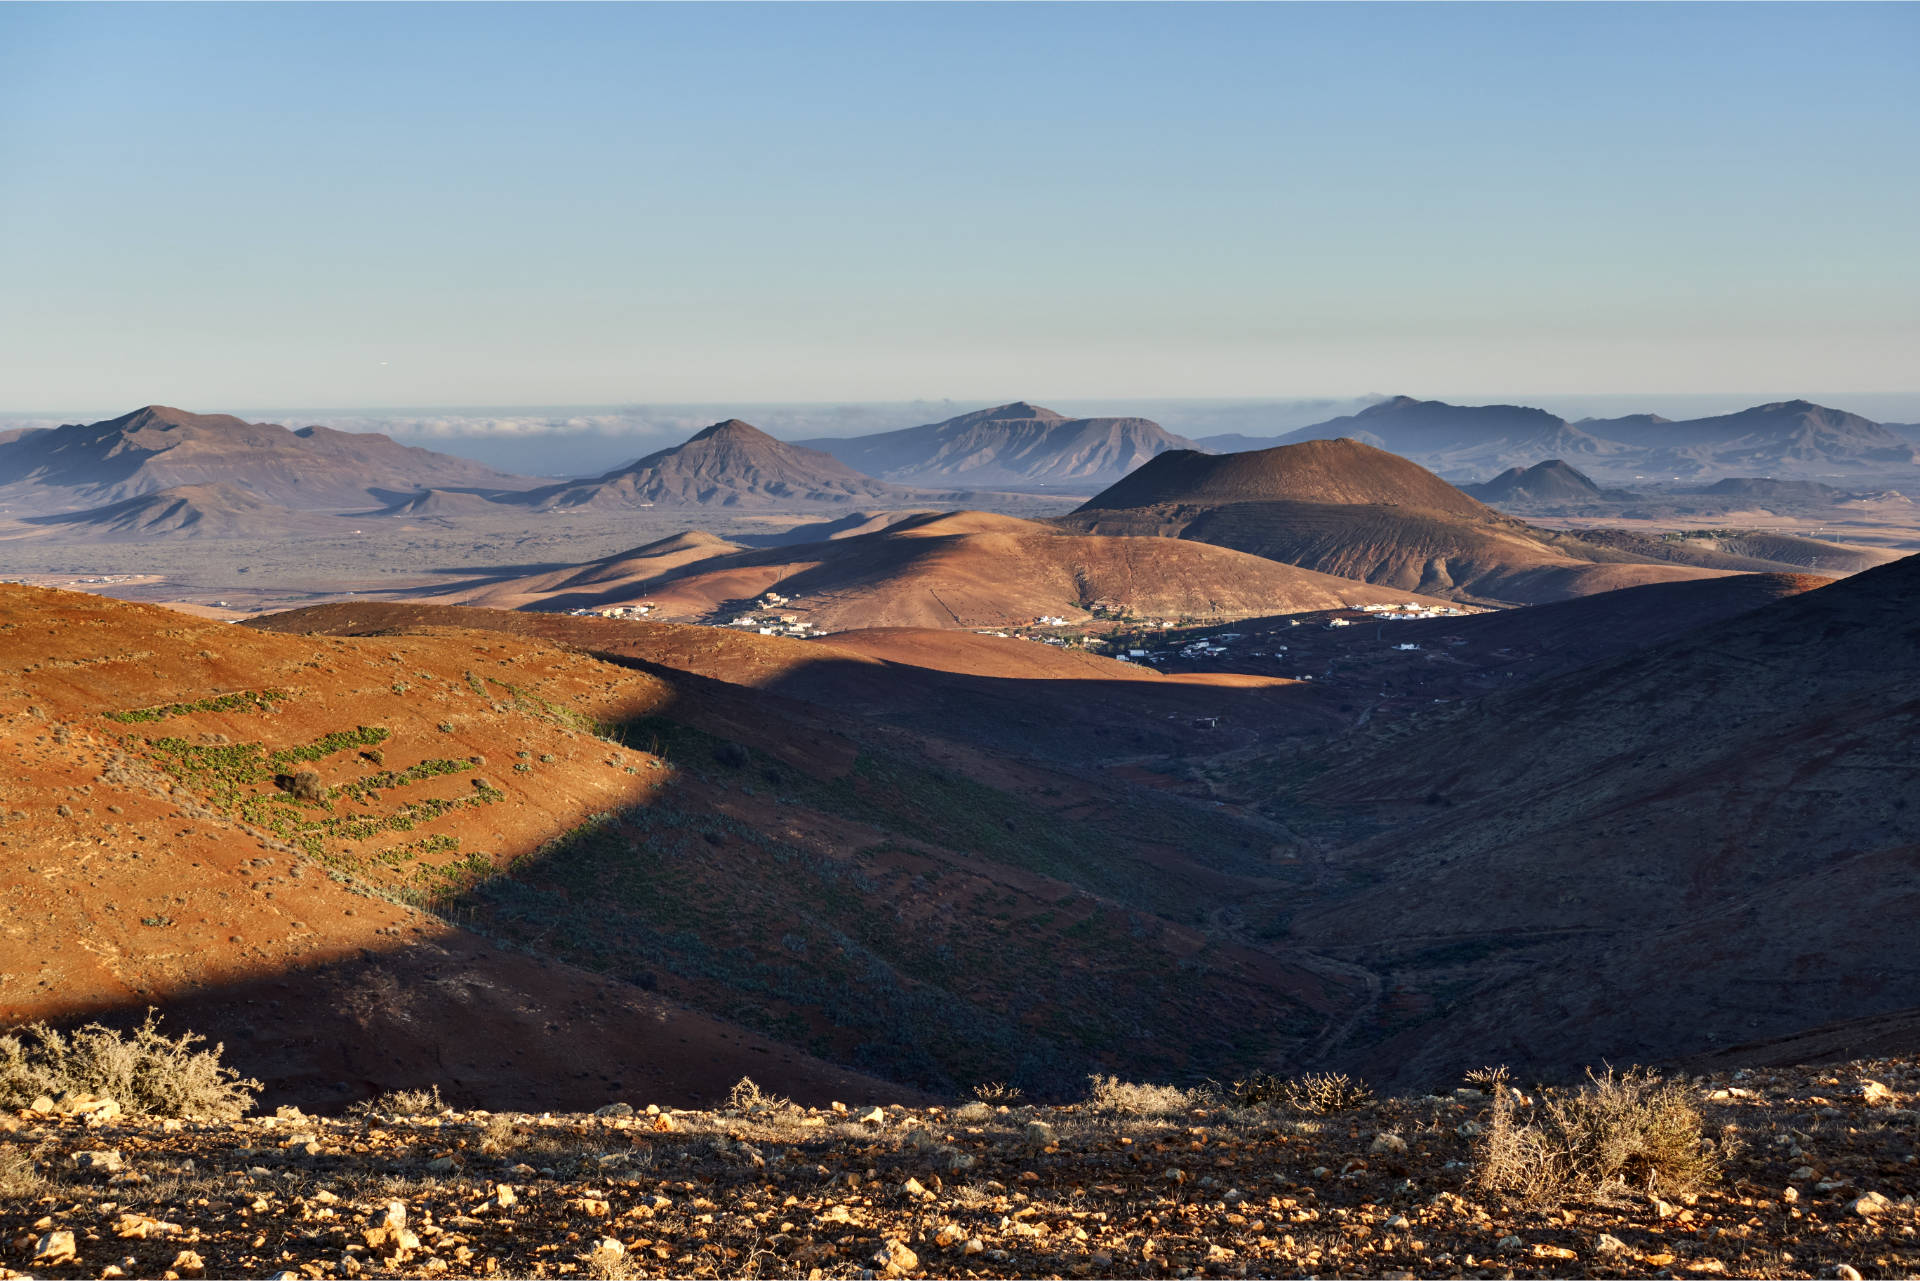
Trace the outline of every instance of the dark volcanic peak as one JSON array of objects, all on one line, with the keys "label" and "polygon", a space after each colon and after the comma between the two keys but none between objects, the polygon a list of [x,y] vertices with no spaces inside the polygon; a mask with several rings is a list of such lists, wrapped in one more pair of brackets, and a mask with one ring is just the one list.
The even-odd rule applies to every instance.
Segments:
[{"label": "dark volcanic peak", "polygon": [[1599,499],[1604,492],[1588,476],[1561,460],[1551,459],[1527,468],[1514,467],[1483,484],[1463,486],[1464,491],[1488,503],[1519,501],[1576,501]]},{"label": "dark volcanic peak", "polygon": [[1327,505],[1379,505],[1439,512],[1470,519],[1495,518],[1495,512],[1411,461],[1352,439],[1314,440],[1246,453],[1212,455],[1186,450],[1167,452],[1092,499],[1081,511],[1171,505],[1207,505],[1243,502],[1287,502]]},{"label": "dark volcanic peak", "polygon": [[150,405],[113,419],[25,434],[0,444],[0,503],[44,513],[109,504],[180,486],[233,485],[268,503],[304,510],[365,508],[376,490],[413,490],[423,488],[519,489],[534,483],[467,460],[402,445],[382,435],[308,427],[298,431],[221,414],[196,414],[170,406]]},{"label": "dark volcanic peak", "polygon": [[1072,418],[1023,401],[964,414],[939,423],[861,437],[804,442],[868,473],[903,483],[989,487],[1098,487],[1112,482],[1159,453],[1194,445],[1145,418]]},{"label": "dark volcanic peak", "polygon": [[730,419],[708,426],[683,443],[654,453],[591,481],[555,485],[529,494],[527,500],[544,507],[592,507],[612,508],[669,505],[771,506],[897,500],[901,492],[852,469],[826,453],[781,441],[742,420]]}]

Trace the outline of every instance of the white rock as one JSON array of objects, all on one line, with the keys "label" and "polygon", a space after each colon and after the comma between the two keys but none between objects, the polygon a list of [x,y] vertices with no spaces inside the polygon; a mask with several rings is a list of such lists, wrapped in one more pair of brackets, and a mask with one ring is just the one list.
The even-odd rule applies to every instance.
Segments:
[{"label": "white rock", "polygon": [[1849,1211],[1862,1217],[1873,1217],[1887,1212],[1893,1208],[1893,1204],[1886,1196],[1874,1191],[1867,1191],[1848,1206]]}]

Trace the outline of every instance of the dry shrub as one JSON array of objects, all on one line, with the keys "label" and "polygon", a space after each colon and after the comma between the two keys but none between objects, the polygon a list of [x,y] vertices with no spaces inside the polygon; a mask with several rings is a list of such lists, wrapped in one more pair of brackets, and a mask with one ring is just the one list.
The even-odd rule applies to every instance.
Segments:
[{"label": "dry shrub", "polygon": [[1310,1115],[1325,1115],[1357,1110],[1375,1103],[1374,1091],[1363,1081],[1349,1078],[1345,1073],[1311,1073],[1278,1083],[1278,1102],[1293,1110]]},{"label": "dry shrub", "polygon": [[783,1096],[768,1094],[749,1077],[743,1076],[729,1091],[723,1105],[723,1109],[744,1112],[769,1111],[786,1111],[796,1107],[792,1100]]},{"label": "dry shrub", "polygon": [[481,1152],[491,1155],[499,1155],[509,1150],[515,1143],[519,1135],[518,1127],[505,1116],[493,1115],[488,1117],[480,1129],[475,1143]]},{"label": "dry shrub", "polygon": [[961,1105],[954,1113],[955,1119],[964,1124],[981,1124],[991,1119],[994,1115],[993,1109],[984,1102],[975,1101]]},{"label": "dry shrub", "polygon": [[299,800],[319,804],[325,802],[325,791],[318,772],[310,769],[302,769],[289,774],[276,776],[274,781],[277,786]]},{"label": "dry shrub", "polygon": [[388,1091],[372,1099],[361,1101],[350,1106],[348,1112],[359,1116],[384,1116],[407,1117],[434,1116],[446,1108],[436,1083],[424,1089],[407,1089]]},{"label": "dry shrub", "polygon": [[1093,1074],[1089,1078],[1091,1088],[1085,1103],[1092,1111],[1137,1116],[1166,1116],[1181,1113],[1204,1104],[1206,1100],[1202,1091],[1181,1089],[1173,1086],[1125,1082],[1116,1077]]},{"label": "dry shrub", "polygon": [[1682,1081],[1668,1081],[1640,1068],[1617,1074],[1610,1068],[1571,1093],[1545,1095],[1537,1102],[1523,1105],[1503,1081],[1496,1081],[1491,1120],[1477,1147],[1475,1181],[1483,1189],[1512,1193],[1535,1205],[1632,1189],[1674,1195],[1696,1189],[1719,1175],[1719,1155],[1705,1135],[1692,1092]]},{"label": "dry shrub", "polygon": [[990,1106],[1013,1105],[1019,1102],[1023,1096],[1022,1088],[1007,1083],[995,1081],[983,1083],[973,1087],[972,1093],[975,1100]]},{"label": "dry shrub", "polygon": [[142,1025],[127,1034],[94,1022],[64,1035],[43,1023],[32,1023],[0,1037],[0,1108],[26,1108],[40,1095],[56,1097],[67,1092],[113,1099],[127,1115],[234,1120],[249,1110],[261,1085],[219,1062],[225,1046],[217,1043],[210,1051],[194,1049],[206,1039],[189,1032],[171,1039],[160,1031],[158,1014],[150,1008]]}]

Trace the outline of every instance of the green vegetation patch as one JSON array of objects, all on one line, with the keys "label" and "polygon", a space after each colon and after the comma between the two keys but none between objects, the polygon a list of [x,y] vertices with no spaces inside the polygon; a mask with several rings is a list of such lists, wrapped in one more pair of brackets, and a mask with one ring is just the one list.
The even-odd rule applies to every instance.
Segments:
[{"label": "green vegetation patch", "polygon": [[291,697],[284,691],[269,689],[257,691],[244,691],[205,698],[190,702],[174,703],[152,707],[105,713],[106,719],[122,723],[144,723],[201,712],[272,712],[276,703],[287,701]]}]

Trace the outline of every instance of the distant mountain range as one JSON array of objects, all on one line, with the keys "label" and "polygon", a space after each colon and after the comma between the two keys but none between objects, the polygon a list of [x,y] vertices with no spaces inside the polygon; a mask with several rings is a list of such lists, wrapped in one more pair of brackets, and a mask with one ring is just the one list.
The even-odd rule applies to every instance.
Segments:
[{"label": "distant mountain range", "polygon": [[917,427],[859,437],[803,441],[799,444],[825,452],[863,472],[897,483],[985,488],[1084,487],[1082,493],[1111,483],[1165,450],[1195,448],[1195,444],[1144,418],[1071,418],[1026,402],[1016,402]]},{"label": "distant mountain range", "polygon": [[1463,406],[1398,396],[1358,412],[1264,440],[1242,436],[1201,439],[1202,447],[1247,449],[1346,436],[1399,454],[1448,477],[1471,479],[1556,458],[1610,480],[1659,479],[1709,480],[1730,475],[1782,473],[1803,477],[1877,473],[1920,465],[1915,439],[1862,417],[1800,400],[1756,406],[1733,414],[1681,421],[1645,414],[1570,423],[1546,411],[1511,405]]},{"label": "distant mountain range", "polygon": [[12,515],[50,514],[111,505],[182,486],[226,485],[244,491],[251,501],[308,511],[368,509],[380,501],[373,491],[436,488],[497,492],[525,489],[539,482],[493,470],[472,461],[401,444],[378,434],[341,432],[315,425],[294,430],[276,424],[252,423],[227,415],[203,415],[153,404],[112,420],[18,433],[0,443],[0,510]]},{"label": "distant mountain range", "polygon": [[[368,433],[250,422],[153,405],[107,421],[0,433],[0,515],[17,519],[86,512],[88,519],[52,525],[70,531],[273,535],[291,528],[277,511],[359,513],[452,521],[505,508],[621,510],[653,506],[728,507],[754,510],[1000,506],[1009,493],[1095,494],[1174,452],[1188,457],[1155,475],[1161,485],[1191,473],[1205,453],[1250,454],[1282,444],[1348,439],[1400,456],[1440,476],[1492,485],[1479,495],[1503,503],[1580,502],[1579,485],[1705,483],[1732,477],[1883,485],[1920,482],[1920,426],[1886,425],[1805,401],[1785,401],[1709,418],[1673,422],[1652,413],[1570,423],[1543,410],[1512,405],[1462,406],[1401,396],[1268,440],[1236,433],[1190,442],[1143,418],[1074,418],[1022,401],[916,427],[851,438],[786,442],[735,418],[714,424],[689,439],[591,479],[547,484]],[[127,509],[122,504],[183,488],[182,505]],[[1001,491],[1001,501],[981,502],[986,491]]]}]

